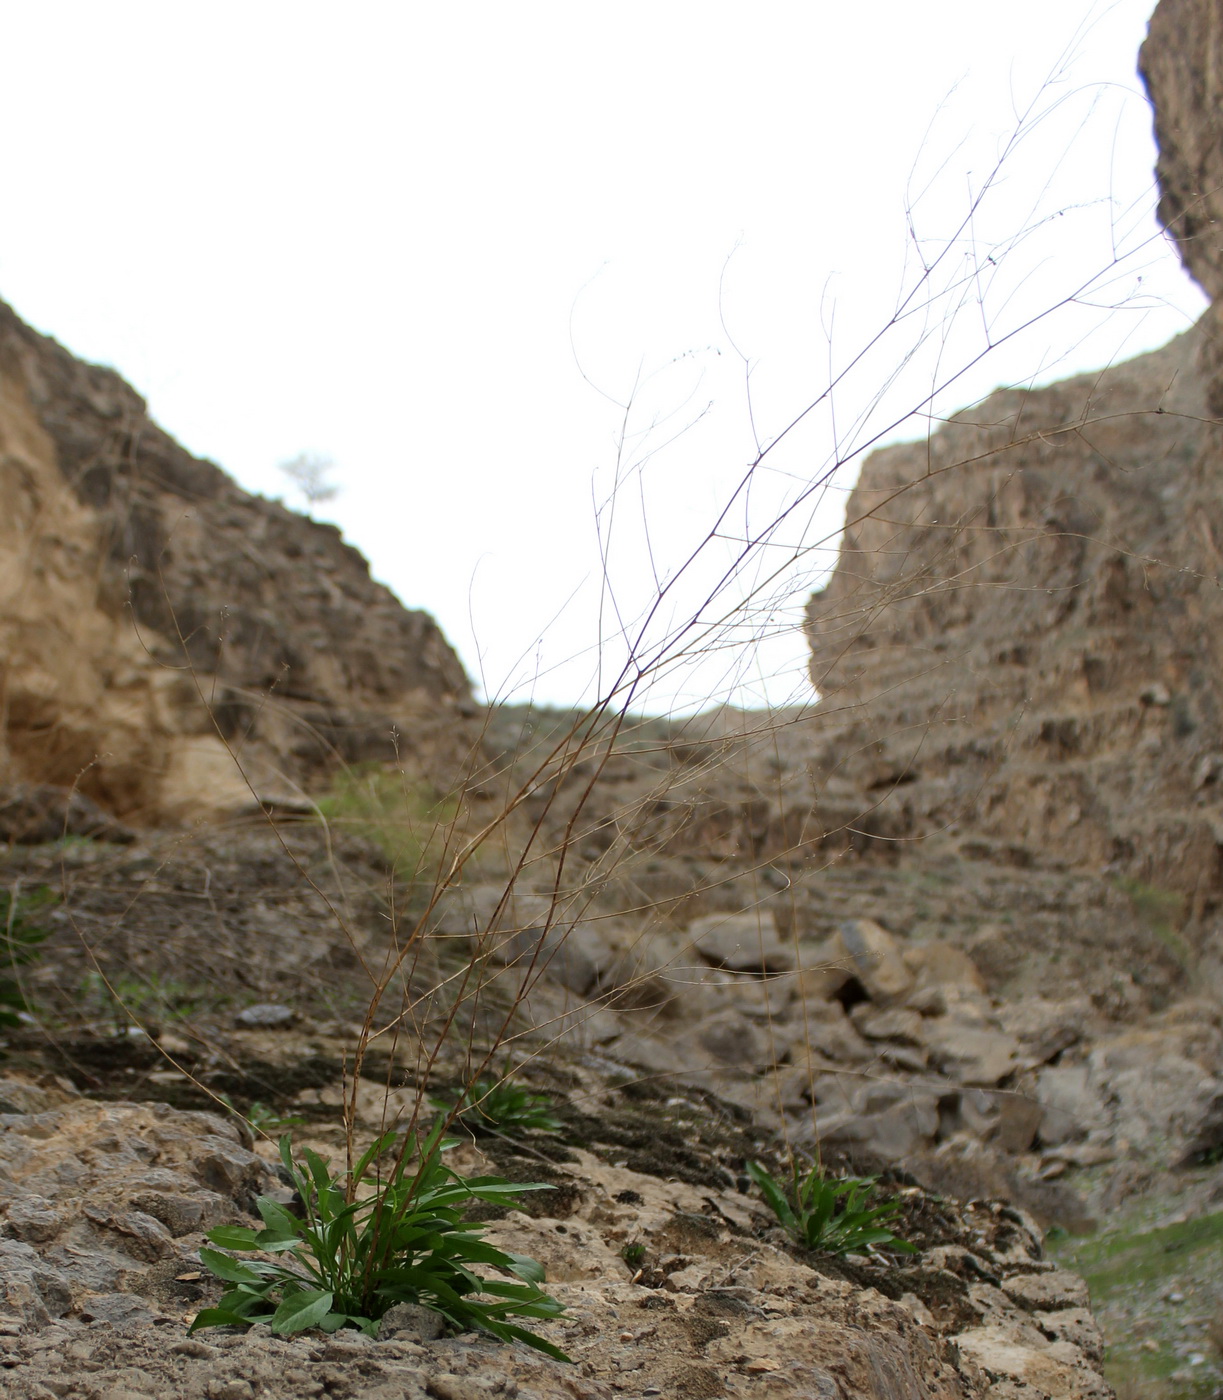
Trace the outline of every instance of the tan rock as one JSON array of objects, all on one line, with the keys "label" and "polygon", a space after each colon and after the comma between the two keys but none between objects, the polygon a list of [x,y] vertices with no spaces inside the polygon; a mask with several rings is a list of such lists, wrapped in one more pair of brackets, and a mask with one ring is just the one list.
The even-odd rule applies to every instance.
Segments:
[{"label": "tan rock", "polygon": [[803,1018],[797,1022],[795,1036],[788,1056],[792,1063],[803,1064],[812,1056],[821,1066],[829,1061],[838,1064],[851,1065],[867,1063],[875,1057],[876,1050],[865,1041],[842,1012],[837,1018]]},{"label": "tan rock", "polygon": [[916,1046],[924,1043],[924,1031],[923,1018],[919,1012],[903,1007],[879,1009],[868,1003],[862,1003],[851,1012],[850,1018],[857,1031],[870,1041],[896,1041],[903,1044]]},{"label": "tan rock", "polygon": [[905,1000],[905,1006],[924,1016],[937,1016],[946,1014],[949,1007],[945,989],[936,983],[917,987]]},{"label": "tan rock", "polygon": [[1113,1400],[1113,1390],[1096,1371],[1088,1366],[1082,1353],[1064,1343],[1055,1343],[1039,1347],[1017,1340],[1012,1330],[1004,1326],[986,1326],[958,1334],[955,1342],[962,1356],[980,1368],[989,1382],[996,1385],[1010,1381],[1032,1388],[1019,1393],[1047,1400]]},{"label": "tan rock", "polygon": [[1090,1297],[1087,1285],[1081,1277],[1066,1270],[1056,1269],[1038,1273],[1012,1275],[1002,1283],[1003,1290],[1011,1299],[1030,1310],[1089,1307]]},{"label": "tan rock", "polygon": [[852,919],[844,922],[830,946],[834,953],[834,960],[851,971],[873,1001],[886,1005],[901,1000],[914,988],[914,978],[903,959],[901,944],[881,925],[869,919]]},{"label": "tan rock", "polygon": [[1042,1144],[1048,1148],[1085,1138],[1088,1133],[1108,1124],[1109,1116],[1092,1078],[1090,1066],[1085,1064],[1043,1068],[1037,1078],[1037,1098],[1041,1108],[1039,1133]]},{"label": "tan rock", "polygon": [[971,957],[961,949],[947,942],[936,940],[903,948],[903,961],[913,975],[919,988],[940,987],[950,985],[984,993],[987,989],[985,982]]},{"label": "tan rock", "polygon": [[1212,298],[1223,296],[1223,242],[1217,229],[1223,212],[1219,191],[1223,168],[1218,149],[1218,109],[1223,46],[1211,0],[1161,0],[1151,19],[1148,37],[1140,52],[1140,68],[1154,108],[1158,152],[1157,173],[1162,194],[1158,216],[1172,234],[1187,269]]},{"label": "tan rock", "polygon": [[750,1071],[772,1065],[775,1061],[775,1050],[764,1030],[747,1018],[734,1012],[726,1012],[700,1025],[694,1032],[698,1044],[722,1064]]},{"label": "tan rock", "polygon": [[1100,1328],[1090,1310],[1085,1306],[1070,1306],[1047,1311],[1035,1310],[1032,1315],[1033,1320],[1047,1337],[1072,1344],[1093,1364],[1099,1365],[1103,1357],[1104,1343]]},{"label": "tan rock", "polygon": [[1045,1111],[1044,1107],[1039,1100],[1021,1092],[1005,1091],[995,1095],[998,1113],[995,1143],[1004,1152],[1019,1154],[1029,1151],[1042,1127]]},{"label": "tan rock", "polygon": [[112,371],[80,363],[0,304],[0,490],[7,506],[0,524],[0,639],[5,659],[5,716],[0,741],[0,780],[76,786],[112,813],[145,822],[216,816],[270,802],[303,804],[302,787],[336,759],[397,758],[392,732],[451,723],[469,688],[458,662],[431,620],[403,608],[331,529],[242,491],[213,464],[193,458],[151,422],[141,399]]},{"label": "tan rock", "polygon": [[748,913],[711,915],[694,920],[689,927],[688,936],[695,951],[709,963],[734,971],[763,975],[789,972],[797,966],[793,946],[779,936],[772,910],[759,909]]},{"label": "tan rock", "polygon": [[813,1137],[821,1146],[862,1150],[884,1161],[899,1162],[909,1159],[933,1142],[939,1127],[938,1096],[930,1093],[910,1092],[876,1111],[833,1114],[817,1118],[815,1133],[803,1135],[803,1141]]},{"label": "tan rock", "polygon": [[[804,965],[797,975],[797,997],[804,1005],[814,1006],[824,1002],[832,1002],[847,984],[853,975],[848,965],[848,961],[838,944],[835,951],[827,950],[827,945],[823,945],[813,953],[804,950]],[[808,958],[815,958],[815,965],[808,965]]]},{"label": "tan rock", "polygon": [[928,1023],[927,1038],[932,1060],[951,1078],[962,1084],[982,1087],[995,1086],[1015,1070],[1019,1045],[1016,1038],[1000,1030],[964,1024],[949,1017]]}]

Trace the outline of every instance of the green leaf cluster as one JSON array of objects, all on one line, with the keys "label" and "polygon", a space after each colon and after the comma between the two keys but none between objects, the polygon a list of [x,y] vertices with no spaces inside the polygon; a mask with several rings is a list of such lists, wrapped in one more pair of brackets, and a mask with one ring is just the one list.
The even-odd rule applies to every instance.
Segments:
[{"label": "green leaf cluster", "polygon": [[250,1103],[249,1107],[245,1113],[240,1110],[226,1092],[218,1092],[217,1097],[234,1116],[244,1119],[255,1132],[270,1134],[276,1131],[305,1125],[306,1119],[299,1116],[285,1115],[257,1100]]},{"label": "green leaf cluster", "polygon": [[474,1082],[457,1099],[438,1097],[433,1099],[434,1106],[449,1114],[452,1120],[476,1136],[497,1132],[511,1136],[527,1130],[549,1133],[562,1132],[563,1125],[553,1112],[552,1100],[547,1094],[534,1092],[506,1078],[484,1078]]},{"label": "green leaf cluster", "polygon": [[804,1176],[795,1159],[788,1190],[756,1162],[748,1162],[746,1170],[780,1223],[795,1241],[807,1248],[842,1255],[879,1245],[906,1252],[917,1252],[914,1245],[897,1237],[883,1222],[894,1218],[903,1208],[903,1202],[893,1199],[870,1204],[877,1185],[877,1178],[830,1178],[814,1163]]},{"label": "green leaf cluster", "polygon": [[456,815],[459,806],[454,799],[440,796],[430,786],[396,770],[374,763],[342,769],[335,778],[330,792],[318,800],[319,814],[328,822],[372,842],[380,848],[400,880],[429,885],[436,878],[438,861],[445,844],[445,831]]},{"label": "green leaf cluster", "polygon": [[18,1012],[30,1009],[18,979],[8,974],[35,961],[50,931],[35,920],[38,911],[56,903],[57,897],[48,887],[40,887],[23,896],[12,891],[0,891],[0,1027],[16,1025],[19,1021]]},{"label": "green leaf cluster", "polygon": [[[279,1140],[280,1157],[305,1207],[302,1219],[269,1197],[259,1197],[257,1207],[265,1228],[222,1227],[209,1232],[208,1239],[220,1248],[199,1251],[205,1267],[231,1286],[216,1306],[199,1312],[191,1329],[261,1322],[284,1336],[316,1326],[327,1332],[353,1326],[374,1337],[382,1314],[399,1303],[419,1303],[439,1313],[459,1330],[478,1328],[502,1339],[521,1341],[558,1360],[569,1360],[557,1347],[511,1319],[552,1319],[562,1314],[563,1306],[541,1289],[545,1271],[535,1260],[499,1249],[482,1238],[481,1226],[463,1219],[463,1210],[476,1200],[514,1206],[520,1192],[549,1188],[543,1183],[512,1184],[496,1176],[465,1177],[444,1165],[441,1155],[458,1143],[443,1137],[439,1124],[420,1142],[417,1165],[409,1171],[407,1152],[400,1151],[384,1177],[378,1162],[393,1149],[394,1131],[375,1140],[350,1173],[335,1173],[317,1153],[305,1148],[298,1163],[288,1134]],[[261,1257],[240,1261],[222,1249]],[[487,1267],[506,1277],[484,1276]]]}]

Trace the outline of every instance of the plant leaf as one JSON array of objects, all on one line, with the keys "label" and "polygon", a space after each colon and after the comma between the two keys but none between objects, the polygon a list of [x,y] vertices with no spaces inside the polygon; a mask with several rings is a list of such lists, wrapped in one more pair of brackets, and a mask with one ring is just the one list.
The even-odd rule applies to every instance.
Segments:
[{"label": "plant leaf", "polygon": [[790,1231],[798,1227],[795,1217],[783,1190],[773,1177],[758,1162],[747,1162],[746,1167],[747,1173],[759,1188],[767,1203],[781,1224]]},{"label": "plant leaf", "polygon": [[546,1280],[546,1271],[543,1264],[531,1257],[513,1253],[506,1251],[506,1258],[511,1261],[510,1267],[515,1275],[529,1283],[536,1284],[543,1284]]},{"label": "plant leaf", "polygon": [[572,1359],[558,1347],[527,1329],[513,1324],[487,1319],[475,1318],[475,1323],[479,1326],[504,1340],[518,1340],[556,1360],[572,1364]]},{"label": "plant leaf", "polygon": [[394,1142],[397,1135],[394,1129],[374,1140],[361,1157],[353,1170],[352,1178],[354,1185],[359,1184],[364,1178],[367,1168],[379,1158]]},{"label": "plant leaf", "polygon": [[253,1250],[260,1247],[257,1241],[259,1232],[245,1227],[224,1226],[208,1231],[207,1238],[213,1243],[223,1248],[239,1250]]},{"label": "plant leaf", "polygon": [[196,1315],[189,1328],[189,1335],[203,1328],[218,1326],[249,1326],[250,1319],[232,1312],[220,1307],[215,1307],[203,1310]]},{"label": "plant leaf", "polygon": [[297,1237],[304,1223],[281,1204],[266,1196],[259,1196],[256,1202],[256,1207],[267,1228],[259,1236],[259,1246],[265,1246],[268,1236],[281,1239],[291,1237]]},{"label": "plant leaf", "polygon": [[272,1331],[282,1335],[289,1335],[319,1324],[326,1315],[331,1312],[334,1296],[332,1292],[308,1289],[302,1289],[292,1293],[284,1299],[270,1320],[269,1325]]},{"label": "plant leaf", "polygon": [[202,1263],[216,1276],[228,1282],[258,1285],[261,1281],[261,1276],[254,1269],[233,1259],[230,1255],[206,1248],[200,1248],[199,1255]]}]

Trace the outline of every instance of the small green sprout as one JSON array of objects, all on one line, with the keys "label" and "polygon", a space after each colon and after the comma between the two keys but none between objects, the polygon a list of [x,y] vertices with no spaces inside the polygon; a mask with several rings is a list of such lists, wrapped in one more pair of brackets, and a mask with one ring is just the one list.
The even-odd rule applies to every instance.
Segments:
[{"label": "small green sprout", "polygon": [[304,1125],[306,1120],[299,1116],[285,1115],[259,1101],[252,1102],[245,1114],[234,1103],[228,1093],[220,1092],[216,1096],[234,1116],[244,1119],[255,1132],[266,1134]]},{"label": "small green sprout", "polygon": [[792,1163],[792,1180],[788,1191],[757,1162],[747,1162],[747,1172],[784,1229],[798,1243],[808,1249],[844,1255],[877,1245],[906,1252],[916,1252],[916,1246],[899,1238],[881,1223],[898,1215],[903,1208],[903,1202],[893,1199],[869,1205],[877,1183],[877,1178],[828,1178],[816,1163],[803,1175],[795,1158]]},{"label": "small green sprout", "polygon": [[563,1131],[563,1125],[553,1112],[552,1100],[547,1094],[534,1092],[508,1079],[482,1078],[474,1083],[457,1098],[434,1097],[434,1107],[452,1116],[452,1121],[477,1136],[496,1133],[511,1136],[527,1131],[554,1133]]},{"label": "small green sprout", "polygon": [[620,1252],[621,1258],[630,1269],[639,1269],[644,1263],[647,1253],[646,1246],[640,1242],[629,1242],[624,1245]]},{"label": "small green sprout", "polygon": [[57,902],[55,894],[48,887],[40,887],[24,895],[11,891],[0,891],[0,1026],[13,1026],[20,1023],[20,1013],[30,1011],[19,977],[8,975],[34,962],[50,930],[34,919],[37,912]]}]

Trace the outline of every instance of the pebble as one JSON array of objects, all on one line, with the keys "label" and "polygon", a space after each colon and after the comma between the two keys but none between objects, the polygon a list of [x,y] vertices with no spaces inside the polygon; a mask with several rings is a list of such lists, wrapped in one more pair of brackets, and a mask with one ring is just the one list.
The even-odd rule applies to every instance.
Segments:
[{"label": "pebble", "polygon": [[236,1014],[234,1018],[235,1024],[249,1028],[269,1028],[286,1026],[294,1020],[296,1013],[289,1007],[275,1003],[259,1003],[248,1007]]}]

